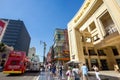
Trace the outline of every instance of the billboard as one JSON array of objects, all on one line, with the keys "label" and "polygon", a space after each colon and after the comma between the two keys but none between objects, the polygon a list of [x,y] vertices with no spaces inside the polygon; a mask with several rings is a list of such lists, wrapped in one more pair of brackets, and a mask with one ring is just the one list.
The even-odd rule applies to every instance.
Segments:
[{"label": "billboard", "polygon": [[1,20],[0,21],[0,35],[1,35],[3,30],[5,26],[5,22]]}]

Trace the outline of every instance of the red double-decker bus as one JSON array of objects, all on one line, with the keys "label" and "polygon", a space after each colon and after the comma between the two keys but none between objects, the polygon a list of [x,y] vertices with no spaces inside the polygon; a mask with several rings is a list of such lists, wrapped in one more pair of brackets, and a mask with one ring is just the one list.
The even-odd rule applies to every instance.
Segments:
[{"label": "red double-decker bus", "polygon": [[26,53],[22,51],[11,51],[9,54],[8,58],[5,64],[3,71],[3,73],[8,74],[13,74],[24,73],[26,70],[28,60],[26,56]]}]

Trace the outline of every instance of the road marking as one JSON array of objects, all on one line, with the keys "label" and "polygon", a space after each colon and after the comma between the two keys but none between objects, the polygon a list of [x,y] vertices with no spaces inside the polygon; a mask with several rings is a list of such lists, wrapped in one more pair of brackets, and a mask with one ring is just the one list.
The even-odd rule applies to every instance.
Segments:
[{"label": "road marking", "polygon": [[37,76],[33,79],[35,80],[39,80],[39,77],[41,76]]}]

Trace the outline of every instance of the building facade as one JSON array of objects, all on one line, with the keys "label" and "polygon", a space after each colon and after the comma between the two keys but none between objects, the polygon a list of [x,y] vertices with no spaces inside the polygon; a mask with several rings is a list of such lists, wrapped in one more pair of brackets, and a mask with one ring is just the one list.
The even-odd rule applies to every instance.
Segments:
[{"label": "building facade", "polygon": [[54,59],[53,57],[54,62],[58,65],[63,64],[63,65],[68,61],[70,60],[69,55],[69,51],[68,38],[68,34],[67,29],[60,29],[58,27],[55,31],[54,36],[54,46],[53,44],[54,53],[51,54],[54,54]]},{"label": "building facade", "polygon": [[31,60],[33,57],[33,56],[37,55],[35,54],[36,52],[36,48],[34,47],[31,48],[29,48],[29,51],[28,56]]},{"label": "building facade", "polygon": [[86,63],[90,70],[91,70],[93,65],[97,65],[100,69],[105,70],[110,70],[114,69],[114,65],[117,64],[120,68],[120,19],[119,21],[120,15],[120,1],[118,0],[85,0],[81,8],[80,9],[73,18],[68,24],[69,45],[70,51],[70,59],[72,60],[76,60],[81,62]]},{"label": "building facade", "polygon": [[25,26],[23,21],[19,20],[15,20],[5,19],[1,19],[7,22],[7,25],[3,36],[1,40],[1,42],[5,43],[6,45],[14,47],[14,50],[19,50],[17,51],[21,50],[19,51],[25,51],[27,56],[28,53],[30,42],[31,39],[29,34]]}]

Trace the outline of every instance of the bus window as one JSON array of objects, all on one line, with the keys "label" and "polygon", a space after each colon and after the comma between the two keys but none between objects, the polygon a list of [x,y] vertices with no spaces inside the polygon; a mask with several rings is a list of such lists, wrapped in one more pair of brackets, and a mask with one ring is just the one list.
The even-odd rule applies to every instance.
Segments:
[{"label": "bus window", "polygon": [[10,64],[13,65],[19,65],[19,61],[17,60],[12,60]]}]

